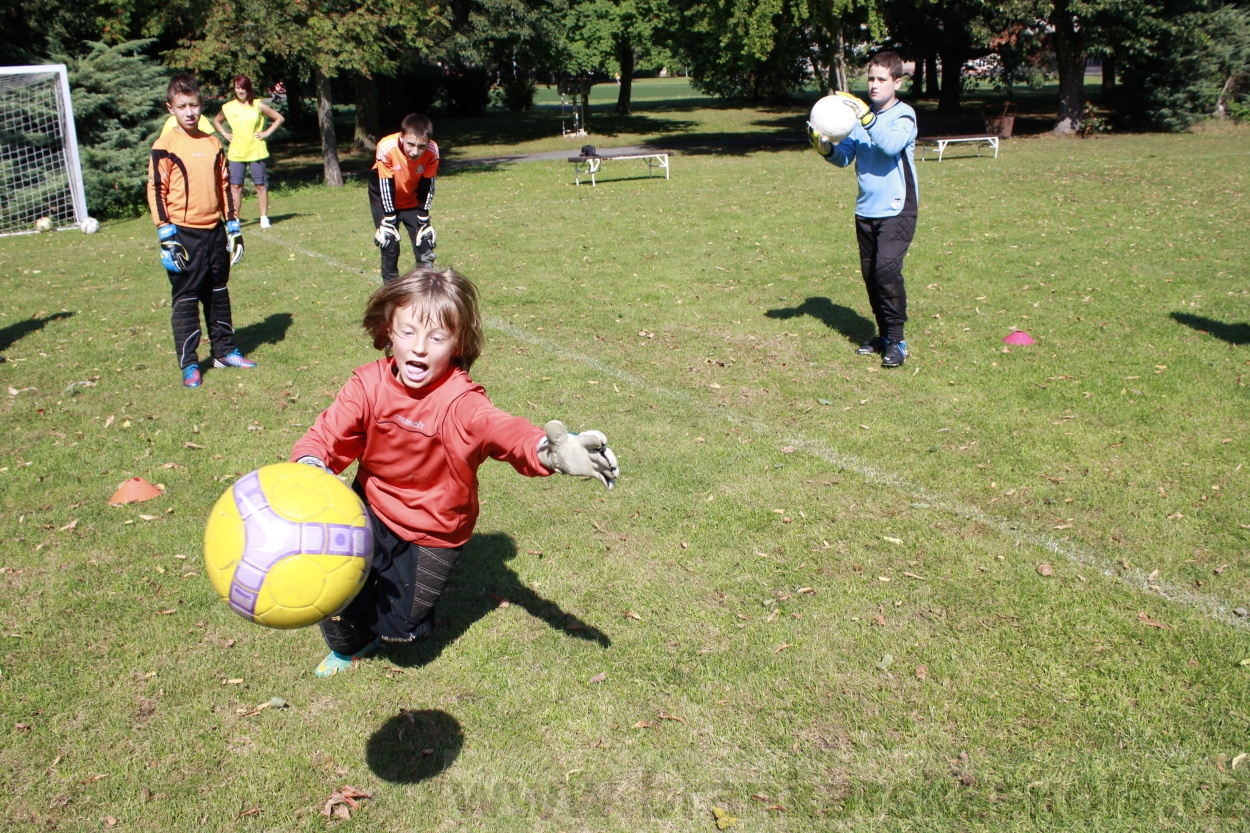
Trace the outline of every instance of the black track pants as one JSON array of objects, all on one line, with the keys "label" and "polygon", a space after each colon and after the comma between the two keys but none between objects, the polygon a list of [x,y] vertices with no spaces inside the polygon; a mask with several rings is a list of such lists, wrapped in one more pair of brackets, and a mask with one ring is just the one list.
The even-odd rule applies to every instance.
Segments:
[{"label": "black track pants", "polygon": [[417,638],[417,628],[432,617],[434,604],[441,595],[462,550],[423,547],[402,539],[371,512],[370,516],[374,540],[373,564],[365,585],[360,592],[339,615],[323,621],[320,626],[327,645],[333,650],[346,655],[354,654],[379,635],[385,642],[410,642]]},{"label": "black track pants", "polygon": [[898,216],[882,218],[866,218],[856,216],[856,224],[861,260],[861,268],[871,307],[877,323],[879,335],[893,341],[902,340],[907,319],[907,307],[903,273],[903,263],[915,231],[917,218],[913,216]]},{"label": "black track pants", "polygon": [[[434,247],[424,240],[419,247],[416,241],[416,235],[420,226],[415,209],[397,211],[398,223],[407,229],[417,266],[432,265],[435,260]],[[386,246],[381,248],[381,276],[384,283],[398,279],[399,275],[398,265],[401,248],[399,240],[390,240]],[[375,228],[379,227],[384,214],[382,207],[378,204],[371,202],[370,206]]]},{"label": "black track pants", "polygon": [[211,344],[211,356],[220,358],[236,349],[229,296],[227,286],[230,270],[230,255],[226,247],[226,233],[223,225],[219,224],[213,229],[201,229],[178,226],[178,238],[188,252],[189,267],[181,273],[167,272],[171,287],[171,320],[176,352],[181,369],[199,362],[197,350],[201,339],[200,310],[202,306]]}]

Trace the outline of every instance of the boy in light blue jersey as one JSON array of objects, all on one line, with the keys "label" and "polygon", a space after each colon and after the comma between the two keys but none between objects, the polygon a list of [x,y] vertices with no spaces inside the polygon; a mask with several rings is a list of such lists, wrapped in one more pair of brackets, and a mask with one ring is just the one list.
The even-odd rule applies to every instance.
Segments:
[{"label": "boy in light blue jersey", "polygon": [[858,348],[859,355],[881,354],[883,367],[902,366],[908,354],[903,330],[907,317],[902,265],[917,226],[918,193],[914,154],[917,126],[915,111],[896,97],[902,82],[903,64],[896,52],[879,52],[868,61],[867,78],[871,106],[848,93],[837,92],[860,120],[848,137],[836,145],[809,126],[809,138],[814,149],[833,164],[843,168],[855,162],[859,189],[856,205],[856,224],[861,260],[861,269],[879,334]]}]

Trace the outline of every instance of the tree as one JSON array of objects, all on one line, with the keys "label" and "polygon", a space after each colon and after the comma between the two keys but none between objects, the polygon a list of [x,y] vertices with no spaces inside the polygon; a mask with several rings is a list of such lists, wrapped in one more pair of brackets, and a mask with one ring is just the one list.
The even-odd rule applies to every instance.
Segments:
[{"label": "tree", "polygon": [[137,213],[144,204],[150,146],[168,113],[165,106],[168,71],[141,53],[151,45],[151,41],[132,41],[114,45],[93,42],[85,56],[54,54],[52,58],[67,65],[75,118],[75,131],[79,142],[87,204],[96,217],[123,216]]},{"label": "tree", "polygon": [[296,67],[300,81],[310,81],[317,95],[318,126],[321,138],[325,182],[333,187],[343,184],[337,154],[330,81],[342,74],[372,75],[392,71],[401,50],[428,47],[430,30],[436,19],[432,8],[401,0],[236,0],[231,4],[214,5],[196,37],[184,39],[169,58],[223,80],[239,72],[265,82],[277,81],[276,70]]}]

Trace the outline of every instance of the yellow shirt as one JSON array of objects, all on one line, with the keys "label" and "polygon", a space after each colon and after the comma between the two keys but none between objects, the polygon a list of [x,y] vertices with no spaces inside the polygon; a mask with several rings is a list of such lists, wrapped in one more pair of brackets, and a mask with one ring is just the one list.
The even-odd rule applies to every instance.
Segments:
[{"label": "yellow shirt", "polygon": [[[216,133],[215,128],[211,121],[206,116],[202,114],[197,125],[199,131],[210,136]],[[177,124],[176,116],[170,115],[164,124],[161,131],[160,136],[165,136],[176,128]]]},{"label": "yellow shirt", "polygon": [[233,138],[230,144],[227,156],[230,161],[241,162],[251,162],[268,158],[267,142],[257,139],[255,134],[263,130],[265,120],[257,102],[247,105],[236,98],[224,103],[221,109],[229,125]]}]

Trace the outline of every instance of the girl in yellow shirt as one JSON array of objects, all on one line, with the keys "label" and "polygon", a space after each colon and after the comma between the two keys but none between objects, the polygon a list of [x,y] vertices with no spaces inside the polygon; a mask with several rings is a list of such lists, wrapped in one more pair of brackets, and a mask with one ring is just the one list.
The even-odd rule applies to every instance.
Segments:
[{"label": "girl in yellow shirt", "polygon": [[[215,128],[231,143],[227,155],[230,185],[235,204],[240,205],[245,167],[250,168],[251,177],[257,192],[260,212],[260,228],[269,228],[266,160],[269,156],[266,139],[283,124],[284,117],[266,104],[255,100],[251,79],[244,75],[237,75],[233,80],[235,99],[226,102],[214,119]],[[265,118],[272,123],[265,129]],[[229,129],[224,128],[228,121]]]}]

